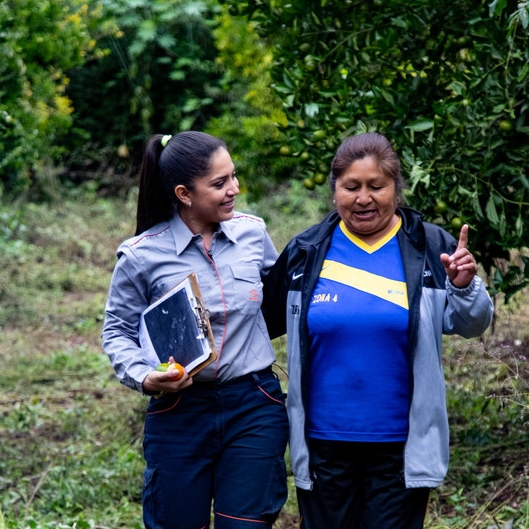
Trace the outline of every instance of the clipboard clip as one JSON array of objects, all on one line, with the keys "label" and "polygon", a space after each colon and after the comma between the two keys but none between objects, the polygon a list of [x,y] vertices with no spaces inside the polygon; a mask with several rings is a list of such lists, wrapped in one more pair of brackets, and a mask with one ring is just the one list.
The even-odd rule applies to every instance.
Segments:
[{"label": "clipboard clip", "polygon": [[197,324],[202,334],[202,338],[208,338],[208,325],[210,313],[205,307],[202,301],[199,297],[195,296],[196,310],[195,315],[197,320]]}]

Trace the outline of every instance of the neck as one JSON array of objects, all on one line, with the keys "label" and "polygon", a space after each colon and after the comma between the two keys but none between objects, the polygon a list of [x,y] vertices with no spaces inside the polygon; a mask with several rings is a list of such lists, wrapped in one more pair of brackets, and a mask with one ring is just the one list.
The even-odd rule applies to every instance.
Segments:
[{"label": "neck", "polygon": [[181,218],[186,225],[193,234],[194,235],[202,235],[203,240],[205,245],[210,249],[213,235],[218,229],[218,223],[205,223],[200,220],[195,218],[190,214],[188,210],[182,209],[179,213]]},{"label": "neck", "polygon": [[380,241],[385,237],[396,227],[399,222],[400,218],[397,214],[394,214],[390,223],[382,230],[372,234],[353,233],[353,235],[359,239],[364,243],[370,246],[374,245]]}]

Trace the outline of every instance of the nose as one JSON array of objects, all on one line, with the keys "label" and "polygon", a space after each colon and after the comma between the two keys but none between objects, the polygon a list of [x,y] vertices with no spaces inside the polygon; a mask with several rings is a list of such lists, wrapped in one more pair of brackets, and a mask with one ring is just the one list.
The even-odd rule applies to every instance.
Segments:
[{"label": "nose", "polygon": [[238,178],[234,176],[232,179],[231,184],[228,189],[227,192],[233,195],[234,196],[238,195],[240,191],[239,188],[239,183]]},{"label": "nose", "polygon": [[363,205],[367,205],[371,201],[371,197],[368,189],[364,188],[361,188],[358,192],[356,200],[359,204]]}]

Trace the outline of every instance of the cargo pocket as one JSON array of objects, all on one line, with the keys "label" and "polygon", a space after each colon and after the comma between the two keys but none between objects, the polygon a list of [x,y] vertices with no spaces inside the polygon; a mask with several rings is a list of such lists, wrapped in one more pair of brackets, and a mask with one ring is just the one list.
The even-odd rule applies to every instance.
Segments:
[{"label": "cargo pocket", "polygon": [[164,529],[163,524],[165,519],[163,495],[159,482],[159,472],[157,466],[148,466],[144,471],[143,494],[143,518],[146,529]]},{"label": "cargo pocket", "polygon": [[272,523],[276,520],[282,507],[285,503],[288,495],[287,480],[287,475],[285,462],[283,456],[277,456],[271,472],[267,487],[263,499],[263,510],[261,514],[263,520]]}]

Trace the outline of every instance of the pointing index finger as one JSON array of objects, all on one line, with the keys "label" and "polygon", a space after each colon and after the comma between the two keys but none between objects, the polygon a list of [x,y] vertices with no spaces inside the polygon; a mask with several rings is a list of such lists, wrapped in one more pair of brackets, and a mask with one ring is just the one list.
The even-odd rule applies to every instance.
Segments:
[{"label": "pointing index finger", "polygon": [[466,224],[462,226],[459,238],[457,249],[461,249],[465,248],[466,249],[468,245],[468,232],[469,228],[467,224]]}]

